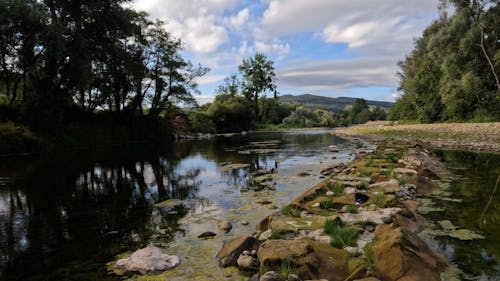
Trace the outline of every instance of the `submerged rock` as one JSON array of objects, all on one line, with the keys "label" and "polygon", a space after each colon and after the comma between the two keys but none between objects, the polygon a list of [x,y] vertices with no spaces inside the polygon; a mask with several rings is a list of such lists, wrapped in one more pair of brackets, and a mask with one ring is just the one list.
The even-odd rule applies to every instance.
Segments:
[{"label": "submerged rock", "polygon": [[216,236],[216,233],[212,232],[205,232],[201,233],[199,236],[198,234],[198,238],[210,238]]},{"label": "submerged rock", "polygon": [[148,247],[138,250],[131,255],[130,257],[123,259],[118,260],[115,266],[119,268],[123,268],[128,271],[135,272],[139,272],[142,274],[156,274],[174,268],[180,264],[180,257],[173,255],[169,255],[162,253],[161,249],[153,246],[148,246]]},{"label": "submerged rock", "polygon": [[257,269],[258,263],[258,262],[255,256],[251,255],[249,251],[242,251],[244,252],[238,256],[237,263],[238,267],[245,270],[252,270]]},{"label": "submerged rock", "polygon": [[217,225],[219,229],[224,230],[222,231],[229,232],[232,228],[232,224],[228,221],[219,221]]}]

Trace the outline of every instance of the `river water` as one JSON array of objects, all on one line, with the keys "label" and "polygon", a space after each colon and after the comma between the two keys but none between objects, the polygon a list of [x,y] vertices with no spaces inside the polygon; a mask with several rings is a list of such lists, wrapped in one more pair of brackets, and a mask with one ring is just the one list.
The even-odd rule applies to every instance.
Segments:
[{"label": "river water", "polygon": [[[224,240],[243,234],[251,234],[259,220],[276,211],[273,207],[282,207],[320,180],[319,168],[328,164],[351,161],[353,153],[360,145],[334,136],[323,130],[255,133],[244,136],[222,137],[206,140],[179,142],[161,147],[142,145],[126,147],[108,147],[101,150],[67,153],[48,159],[37,157],[0,158],[0,280],[123,280],[122,276],[110,275],[106,264],[116,260],[116,256],[151,244],[163,247],[167,253],[181,256],[183,265],[168,273],[168,280],[247,280],[248,278],[228,269],[219,268],[214,257]],[[499,193],[493,190],[500,161],[500,156],[439,152],[454,176],[449,183],[450,197],[463,199],[459,202],[436,202],[447,212],[431,212],[426,215],[431,220],[449,219],[456,225],[473,229],[485,235],[485,240],[463,242],[445,238],[435,238],[428,242],[460,267],[467,277],[494,280],[499,272]],[[259,185],[255,181],[257,171],[274,169],[272,184]],[[169,199],[179,199],[180,204],[161,212],[154,205]],[[219,230],[216,223],[221,220],[229,220],[234,226],[228,234]],[[196,237],[207,230],[217,234],[214,239],[202,240]],[[331,153],[327,147],[333,144],[339,146],[339,152]],[[258,204],[264,200],[273,202],[266,205]],[[482,217],[481,224],[474,224],[478,217]],[[484,205],[491,201],[483,216]]]}]

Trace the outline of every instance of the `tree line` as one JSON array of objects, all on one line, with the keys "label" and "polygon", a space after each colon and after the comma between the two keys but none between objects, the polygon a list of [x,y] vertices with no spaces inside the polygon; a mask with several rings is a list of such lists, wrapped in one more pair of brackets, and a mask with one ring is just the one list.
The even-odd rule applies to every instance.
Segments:
[{"label": "tree line", "polygon": [[[454,121],[474,120],[479,121],[500,121],[500,6],[498,0],[442,0],[440,8],[440,17],[424,30],[423,35],[416,40],[414,49],[400,65],[400,89],[403,94],[397,101],[390,114],[391,120],[417,120],[421,122]],[[448,14],[449,8],[453,8],[453,15]]]},{"label": "tree line", "polygon": [[0,101],[5,115],[10,111],[5,108],[15,109],[15,117],[35,128],[44,128],[60,125],[74,117],[97,112],[107,112],[115,114],[128,114],[155,118],[177,103],[191,105],[196,103],[193,94],[197,92],[195,78],[204,75],[209,69],[190,62],[181,56],[182,42],[165,30],[163,22],[149,20],[146,13],[138,12],[126,7],[127,0],[96,1],[92,0],[64,1],[42,0],[1,0],[0,5]]}]

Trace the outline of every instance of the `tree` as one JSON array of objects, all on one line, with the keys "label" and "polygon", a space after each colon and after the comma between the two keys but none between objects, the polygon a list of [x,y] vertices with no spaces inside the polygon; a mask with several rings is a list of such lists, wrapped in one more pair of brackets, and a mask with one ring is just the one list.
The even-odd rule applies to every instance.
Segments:
[{"label": "tree", "polygon": [[256,116],[259,116],[259,112],[258,101],[259,95],[268,91],[273,93],[276,99],[277,95],[275,80],[275,76],[273,62],[267,58],[264,54],[258,53],[252,58],[242,60],[244,61],[239,66],[239,70],[242,76],[242,83],[243,93],[248,100],[253,100],[253,108]]}]

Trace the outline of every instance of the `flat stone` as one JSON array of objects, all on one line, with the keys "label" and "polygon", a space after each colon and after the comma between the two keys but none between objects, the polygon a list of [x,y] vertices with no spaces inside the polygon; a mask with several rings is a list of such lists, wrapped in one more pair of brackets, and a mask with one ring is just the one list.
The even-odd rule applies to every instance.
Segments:
[{"label": "flat stone", "polygon": [[256,242],[255,238],[248,236],[241,236],[231,240],[225,241],[223,247],[216,256],[219,261],[220,265],[224,267],[236,265],[239,257],[245,250],[248,250],[253,248]]},{"label": "flat stone", "polygon": [[259,281],[281,281],[281,278],[279,273],[275,271],[269,271],[265,273],[260,277]]},{"label": "flat stone", "polygon": [[228,221],[219,221],[217,225],[219,229],[224,230],[222,231],[229,232],[232,228],[232,224]]},{"label": "flat stone", "polygon": [[160,248],[152,246],[146,246],[148,247],[135,251],[130,257],[123,259],[117,260],[115,267],[124,268],[128,271],[133,272],[139,272],[142,274],[157,274],[170,269],[174,268],[180,264],[180,259],[178,256],[163,254]]},{"label": "flat stone", "polygon": [[216,233],[212,232],[205,232],[201,233],[199,236],[198,234],[198,238],[210,238],[216,236]]}]

